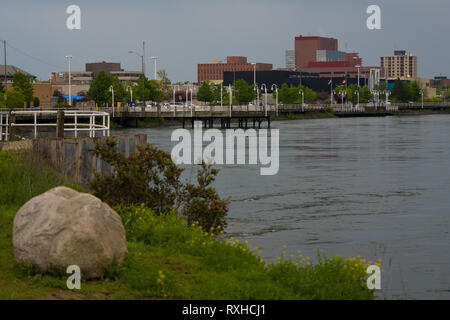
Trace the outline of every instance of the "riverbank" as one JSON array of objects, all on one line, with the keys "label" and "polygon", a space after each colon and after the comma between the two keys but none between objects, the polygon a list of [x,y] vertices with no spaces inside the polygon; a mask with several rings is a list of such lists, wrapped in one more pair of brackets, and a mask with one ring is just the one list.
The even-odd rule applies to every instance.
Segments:
[{"label": "riverbank", "polygon": [[43,275],[28,267],[20,266],[14,260],[12,242],[12,227],[15,214],[20,207],[31,198],[59,185],[65,185],[81,191],[85,191],[58,174],[39,159],[26,152],[16,153],[0,151],[0,186],[2,191],[0,198],[0,299],[374,299],[373,292],[366,288],[364,279],[366,265],[365,260],[322,257],[318,263],[311,263],[310,257],[303,257],[300,250],[297,256],[286,257],[283,253],[276,264],[267,263],[260,257],[261,251],[235,239],[216,239],[202,232],[199,227],[187,225],[186,221],[177,215],[152,216],[145,228],[152,231],[139,241],[128,241],[129,254],[122,266],[109,268],[106,278],[93,281],[83,281],[81,290],[70,291],[65,288],[67,278],[63,275],[59,276]]}]

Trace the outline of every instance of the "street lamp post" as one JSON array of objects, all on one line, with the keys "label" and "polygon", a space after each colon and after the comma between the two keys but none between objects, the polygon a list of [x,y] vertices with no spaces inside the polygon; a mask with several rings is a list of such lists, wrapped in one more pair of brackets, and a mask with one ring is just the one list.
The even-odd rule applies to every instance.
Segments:
[{"label": "street lamp post", "polygon": [[263,83],[261,86],[261,92],[264,88],[265,94],[265,106],[264,104],[265,115],[267,118],[267,86]]},{"label": "street lamp post", "polygon": [[109,89],[109,90],[112,94],[112,104],[113,116],[114,118],[114,89],[112,85],[111,85]]},{"label": "street lamp post", "polygon": [[360,67],[362,66],[358,65],[356,66],[358,70],[358,88],[360,88]]},{"label": "street lamp post", "polygon": [[229,116],[231,119],[232,111],[232,87],[230,83],[228,90],[229,92]]},{"label": "street lamp post", "polygon": [[191,117],[193,117],[193,88],[191,88],[193,87],[189,88],[191,96],[191,102],[190,106],[191,112]]},{"label": "street lamp post", "polygon": [[130,104],[134,103],[133,102],[133,91],[131,86],[127,86],[127,89],[126,87],[127,92],[130,92]]},{"label": "street lamp post", "polygon": [[135,54],[140,57],[141,57],[142,65],[142,73],[144,76],[145,78],[145,70],[146,72],[145,67],[145,40],[143,43],[143,51],[142,51],[143,53],[141,54],[137,52],[133,51],[129,51],[130,54],[134,53]]},{"label": "street lamp post", "polygon": [[65,57],[68,61],[68,68],[69,84],[69,105],[72,105],[71,88],[71,62],[72,56],[69,55]]},{"label": "street lamp post", "polygon": [[304,92],[301,88],[299,91],[300,95],[301,93],[302,99],[302,112],[304,112]]},{"label": "street lamp post", "polygon": [[424,106],[424,91],[422,90],[420,90],[421,98],[421,107],[423,110]]},{"label": "street lamp post", "polygon": [[223,107],[223,85],[224,84],[220,83],[220,94],[221,108]]},{"label": "street lamp post", "polygon": [[180,88],[176,85],[173,88],[173,102],[174,114],[174,118],[176,115],[176,90]]},{"label": "street lamp post", "polygon": [[154,62],[154,79],[157,80],[157,63],[158,57],[154,56],[151,57],[151,58]]},{"label": "street lamp post", "polygon": [[256,86],[256,63],[251,63],[252,67],[253,65],[254,77],[254,89]]},{"label": "street lamp post", "polygon": [[375,109],[376,111],[378,106],[379,92],[377,90],[375,90],[371,93],[373,93],[375,102]]},{"label": "street lamp post", "polygon": [[357,96],[357,109],[359,107],[360,99],[360,95],[359,90],[356,90],[355,93]]},{"label": "street lamp post", "polygon": [[185,104],[183,110],[183,116],[184,116],[186,108],[187,108],[188,102],[188,97],[189,89],[187,86],[185,91],[186,93]]},{"label": "street lamp post", "polygon": [[276,84],[273,84],[271,88],[272,92],[274,89],[273,89],[275,86],[276,98],[276,115],[278,118],[278,89]]}]

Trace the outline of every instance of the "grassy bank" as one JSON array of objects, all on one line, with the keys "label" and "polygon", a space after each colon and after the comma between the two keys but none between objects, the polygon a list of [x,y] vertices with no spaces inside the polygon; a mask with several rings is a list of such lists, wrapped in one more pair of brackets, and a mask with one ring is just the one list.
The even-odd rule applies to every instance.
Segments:
[{"label": "grassy bank", "polygon": [[365,287],[365,276],[366,262],[360,259],[322,258],[316,263],[311,263],[310,257],[303,257],[300,251],[296,256],[285,257],[283,253],[276,264],[266,263],[259,255],[261,251],[235,239],[220,240],[204,232],[196,225],[190,225],[176,214],[158,215],[142,206],[134,207],[131,212],[134,217],[143,217],[130,225],[130,213],[119,212],[126,226],[129,254],[121,266],[111,266],[105,278],[94,281],[83,281],[81,290],[73,291],[66,290],[66,276],[41,275],[29,267],[17,265],[13,257],[12,236],[13,219],[18,209],[29,199],[59,185],[66,185],[80,190],[40,161],[27,154],[0,152],[0,247],[0,299],[210,299],[372,299],[374,294]]}]

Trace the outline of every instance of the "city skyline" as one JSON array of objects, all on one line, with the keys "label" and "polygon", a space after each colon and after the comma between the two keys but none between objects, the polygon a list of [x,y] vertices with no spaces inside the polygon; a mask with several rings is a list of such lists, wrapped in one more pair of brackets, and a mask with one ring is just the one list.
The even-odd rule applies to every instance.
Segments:
[{"label": "city skyline", "polygon": [[[128,54],[130,50],[141,51],[142,41],[147,41],[146,53],[147,77],[153,77],[153,67],[150,56],[159,56],[158,67],[166,70],[172,82],[195,81],[197,76],[197,64],[210,62],[228,56],[247,56],[250,62],[272,63],[275,68],[284,67],[285,51],[294,49],[294,37],[300,35],[314,35],[337,38],[339,42],[339,50],[360,52],[364,65],[380,66],[380,56],[392,55],[394,49],[402,49],[419,57],[419,76],[429,78],[441,74],[450,75],[450,63],[445,55],[450,46],[439,39],[438,35],[449,30],[445,17],[450,8],[450,4],[440,0],[434,0],[429,3],[402,0],[392,4],[387,1],[356,1],[345,0],[338,3],[327,0],[316,3],[312,1],[295,2],[287,0],[274,2],[249,0],[236,2],[232,0],[227,2],[198,0],[182,3],[175,1],[156,1],[151,4],[138,0],[122,4],[116,1],[98,1],[94,3],[83,0],[74,3],[49,0],[38,2],[5,0],[0,13],[0,39],[5,39],[11,45],[8,49],[8,65],[14,65],[37,76],[41,80],[48,80],[50,73],[67,70],[65,55],[73,55],[72,70],[83,71],[85,63],[101,61],[120,62],[125,70],[141,70],[141,61],[136,55]],[[366,7],[374,3],[381,7],[382,30],[368,30],[366,26]],[[81,30],[68,30],[64,24],[69,15],[65,12],[70,3],[80,6],[82,14]]]}]

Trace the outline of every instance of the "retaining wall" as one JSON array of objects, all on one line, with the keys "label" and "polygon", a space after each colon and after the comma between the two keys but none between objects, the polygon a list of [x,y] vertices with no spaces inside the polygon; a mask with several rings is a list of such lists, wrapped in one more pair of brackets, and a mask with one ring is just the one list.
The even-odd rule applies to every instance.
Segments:
[{"label": "retaining wall", "polygon": [[[79,138],[41,138],[33,140],[33,152],[39,153],[51,166],[61,173],[67,176],[73,181],[78,184],[86,186],[95,178],[94,170],[101,174],[113,174],[113,168],[105,162],[96,157],[93,152],[96,142],[100,141],[104,141],[107,137],[98,137],[94,138],[84,137]],[[147,144],[147,135],[142,134],[132,135],[115,136],[118,142],[117,147],[120,152],[124,153],[127,157],[131,154],[137,152],[138,146]]]}]

